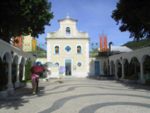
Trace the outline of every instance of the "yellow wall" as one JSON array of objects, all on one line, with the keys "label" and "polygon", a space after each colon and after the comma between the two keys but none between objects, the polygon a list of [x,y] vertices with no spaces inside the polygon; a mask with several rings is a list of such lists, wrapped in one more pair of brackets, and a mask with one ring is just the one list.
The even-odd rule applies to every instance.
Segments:
[{"label": "yellow wall", "polygon": [[32,51],[36,51],[36,47],[37,47],[36,44],[37,46],[37,42],[36,39],[33,38],[32,41]]},{"label": "yellow wall", "polygon": [[[48,50],[49,53],[50,51],[50,58],[47,60],[53,62],[55,64],[57,61],[59,64],[59,66],[65,66],[65,59],[71,59],[72,61],[72,71],[80,72],[87,71],[87,66],[88,68],[87,63],[88,62],[87,55],[87,47],[86,47],[88,43],[88,39],[64,39],[58,40],[53,39],[49,41],[50,47]],[[82,49],[82,53],[80,54],[77,53],[77,46],[80,45]],[[55,54],[55,46],[59,46],[59,54]],[[71,48],[71,51],[69,52],[66,51],[65,48],[68,44]],[[78,62],[80,62],[83,64],[80,67],[78,66],[77,65]]]}]

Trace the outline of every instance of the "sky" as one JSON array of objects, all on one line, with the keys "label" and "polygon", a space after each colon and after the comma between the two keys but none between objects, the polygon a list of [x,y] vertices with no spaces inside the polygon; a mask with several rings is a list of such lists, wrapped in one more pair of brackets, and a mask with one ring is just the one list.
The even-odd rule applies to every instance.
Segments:
[{"label": "sky", "polygon": [[45,26],[45,33],[41,35],[39,35],[38,42],[42,48],[46,49],[46,45],[45,42],[46,42],[45,38],[47,34],[47,33],[56,31],[59,29],[59,25],[58,20],[61,19],[65,18],[68,14],[71,18],[78,20],[77,25],[78,30],[81,31],[86,32],[89,34],[90,40],[90,44],[93,43],[99,43],[99,36],[103,34],[107,36],[107,39],[108,43],[113,41],[113,45],[121,45],[133,39],[129,38],[129,32],[121,32],[119,29],[119,24],[118,26],[114,20],[113,20],[111,16],[114,9],[116,9],[116,2],[117,4],[118,0],[49,0],[51,3],[52,4],[51,11],[54,15],[54,17],[50,22],[51,25],[49,26]]}]

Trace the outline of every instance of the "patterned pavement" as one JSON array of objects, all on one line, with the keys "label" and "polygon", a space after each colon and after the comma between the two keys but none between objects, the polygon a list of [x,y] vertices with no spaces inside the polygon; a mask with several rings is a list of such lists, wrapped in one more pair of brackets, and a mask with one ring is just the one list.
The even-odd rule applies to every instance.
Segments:
[{"label": "patterned pavement", "polygon": [[11,96],[6,99],[1,98],[0,101],[0,113],[150,113],[150,87],[148,86],[137,85],[131,84],[129,85],[118,82],[114,80],[98,80],[78,78],[66,78],[61,80],[55,79],[53,79],[47,82],[45,82],[41,80],[40,83],[39,92],[36,96],[31,93],[31,84],[27,84],[27,87],[19,89],[17,89],[15,95]]}]

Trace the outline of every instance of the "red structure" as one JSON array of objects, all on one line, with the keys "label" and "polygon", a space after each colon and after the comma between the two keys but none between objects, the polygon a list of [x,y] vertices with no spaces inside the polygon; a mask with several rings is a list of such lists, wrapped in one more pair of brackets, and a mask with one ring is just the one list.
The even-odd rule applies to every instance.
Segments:
[{"label": "red structure", "polygon": [[108,51],[107,42],[107,36],[105,35],[101,35],[100,38],[100,51],[103,52],[107,52]]}]

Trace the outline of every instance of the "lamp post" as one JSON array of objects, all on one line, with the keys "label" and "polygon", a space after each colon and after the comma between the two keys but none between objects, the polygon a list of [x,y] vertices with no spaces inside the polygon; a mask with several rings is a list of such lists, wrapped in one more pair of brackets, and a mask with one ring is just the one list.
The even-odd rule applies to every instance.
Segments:
[{"label": "lamp post", "polygon": [[109,42],[109,57],[111,54],[111,45],[114,43],[110,42]]}]

